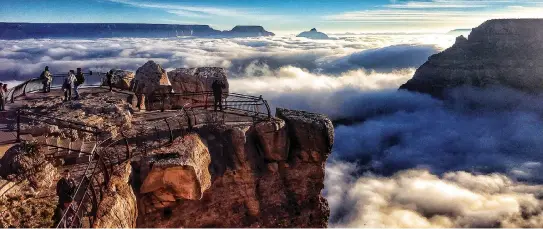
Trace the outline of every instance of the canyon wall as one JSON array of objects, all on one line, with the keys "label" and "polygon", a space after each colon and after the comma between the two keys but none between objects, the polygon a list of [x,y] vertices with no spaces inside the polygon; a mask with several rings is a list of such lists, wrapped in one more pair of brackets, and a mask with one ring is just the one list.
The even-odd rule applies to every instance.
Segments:
[{"label": "canyon wall", "polygon": [[416,72],[413,78],[399,88],[429,94],[441,98],[447,89],[465,85],[480,87],[485,87],[498,85],[510,87],[529,92],[541,91],[543,87],[543,19],[500,19],[498,20],[489,20],[473,30],[467,39],[462,36],[458,37],[455,44],[450,48],[438,54],[431,56]]},{"label": "canyon wall", "polygon": [[[138,227],[326,227],[329,215],[328,203],[322,196],[325,161],[330,153],[333,142],[333,127],[329,119],[324,116],[305,112],[278,109],[277,118],[252,125],[231,126],[217,125],[208,125],[196,129],[195,134],[176,139],[172,146],[155,151],[140,163],[141,186],[138,198]],[[204,159],[210,157],[210,162]],[[205,176],[209,173],[211,177]]]}]

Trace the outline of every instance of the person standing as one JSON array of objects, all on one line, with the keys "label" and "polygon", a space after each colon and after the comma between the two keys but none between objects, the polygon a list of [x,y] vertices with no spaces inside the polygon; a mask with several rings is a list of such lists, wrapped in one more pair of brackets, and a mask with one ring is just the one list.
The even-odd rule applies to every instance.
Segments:
[{"label": "person standing", "polygon": [[49,68],[47,65],[42,73],[41,72],[40,79],[42,80],[43,86],[43,90],[41,90],[45,93],[50,92],[51,84],[52,80],[52,76],[50,72],[49,73]]},{"label": "person standing", "polygon": [[6,85],[1,83],[0,84],[0,111],[4,111],[5,109],[4,107],[5,103],[7,88],[8,87],[3,87]]},{"label": "person standing", "polygon": [[110,70],[106,75],[108,86],[109,84],[110,92],[112,91],[112,85],[113,87],[112,82],[113,74],[113,70]]},{"label": "person standing", "polygon": [[75,98],[73,99],[78,100],[79,98],[79,91],[78,93],[79,86],[83,84],[85,80],[84,75],[81,70],[81,68],[77,68],[77,72],[75,76],[76,77],[76,81],[74,85],[74,90]]},{"label": "person standing", "polygon": [[75,183],[74,179],[70,177],[70,173],[68,169],[64,171],[64,176],[57,182],[56,191],[57,195],[59,198],[59,204],[62,204],[61,205],[66,202],[71,198],[74,193],[75,189]]},{"label": "person standing", "polygon": [[225,85],[221,80],[217,79],[212,83],[212,87],[214,98],[214,109],[216,112],[218,107],[221,111],[223,110],[222,103],[222,98],[223,90],[225,87]]},{"label": "person standing", "polygon": [[71,69],[67,76],[65,79],[62,87],[64,91],[64,101],[68,101],[71,100],[71,95],[72,89],[76,80],[76,78],[74,74],[73,75],[74,71],[72,70]]}]

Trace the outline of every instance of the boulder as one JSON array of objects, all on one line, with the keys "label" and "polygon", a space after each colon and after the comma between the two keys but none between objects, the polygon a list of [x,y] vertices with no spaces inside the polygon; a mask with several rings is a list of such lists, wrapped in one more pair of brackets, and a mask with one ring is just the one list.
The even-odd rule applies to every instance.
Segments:
[{"label": "boulder", "polygon": [[170,92],[171,83],[165,70],[158,64],[151,60],[150,60],[141,67],[137,69],[134,81],[133,91],[137,94],[167,93]]},{"label": "boulder", "polygon": [[276,116],[286,122],[293,145],[291,148],[299,149],[296,155],[291,156],[297,156],[302,158],[302,160],[313,160],[316,158],[321,161],[325,161],[330,153],[334,139],[334,129],[332,123],[329,118],[324,115],[307,112],[303,111],[291,110],[281,108],[277,108],[276,112]]},{"label": "boulder", "polygon": [[[212,83],[216,80],[220,80],[225,83],[226,87],[223,91],[226,95],[228,92],[228,82],[225,69],[217,67],[202,67],[200,68],[178,68],[172,71],[168,72],[168,76],[172,85],[172,90],[176,93],[181,93],[188,94],[193,93],[212,92]],[[187,104],[203,104],[207,102],[210,103],[214,100],[211,94],[205,95],[186,96],[178,95],[170,95],[166,100],[166,108],[180,107]]]},{"label": "boulder", "polygon": [[178,199],[197,200],[201,199],[204,193],[211,185],[211,176],[208,167],[211,161],[210,155],[207,147],[203,144],[198,135],[191,134],[176,139],[170,147],[162,148],[152,156],[145,158],[142,167],[146,167],[151,170],[147,172],[142,169],[143,183],[140,189],[140,194],[146,194],[151,193],[161,201],[172,202]]},{"label": "boulder", "polygon": [[[135,76],[134,72],[117,69],[111,69],[113,72],[112,83],[114,88],[120,89],[123,90],[129,90],[132,82]],[[106,80],[102,81],[102,86],[109,86]]]},{"label": "boulder", "polygon": [[284,120],[278,119],[271,119],[273,120],[261,122],[255,125],[255,131],[258,137],[259,142],[260,146],[264,152],[265,159],[272,161],[282,161],[287,160],[288,156],[289,146],[289,141],[288,132]]}]

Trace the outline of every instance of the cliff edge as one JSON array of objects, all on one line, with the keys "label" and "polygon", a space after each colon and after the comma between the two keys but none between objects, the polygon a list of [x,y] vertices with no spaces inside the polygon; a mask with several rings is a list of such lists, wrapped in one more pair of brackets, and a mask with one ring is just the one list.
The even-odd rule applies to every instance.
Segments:
[{"label": "cliff edge", "polygon": [[321,194],[324,184],[324,166],[332,148],[334,131],[331,121],[326,116],[300,111],[278,109],[276,118],[253,125],[232,126],[222,125],[208,125],[195,129],[195,133],[179,138],[170,146],[154,151],[139,164],[140,177],[142,184],[138,195],[138,227],[327,227],[329,212],[328,204]]},{"label": "cliff edge", "polygon": [[436,97],[443,97],[443,93],[448,89],[466,85],[478,87],[486,87],[494,85],[510,87],[529,92],[538,92],[543,90],[543,44],[543,19],[499,19],[488,21],[473,29],[468,38],[461,36],[456,39],[456,43],[448,49],[432,56],[417,70],[413,78],[399,88],[417,92],[426,93]]}]

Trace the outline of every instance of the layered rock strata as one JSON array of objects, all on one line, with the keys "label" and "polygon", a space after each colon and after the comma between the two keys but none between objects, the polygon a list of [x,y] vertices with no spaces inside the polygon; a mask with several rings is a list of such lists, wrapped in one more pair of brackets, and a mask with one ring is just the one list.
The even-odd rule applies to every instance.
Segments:
[{"label": "layered rock strata", "polygon": [[[183,140],[176,140],[173,145],[162,152],[189,154],[209,155],[211,159],[210,165],[192,163],[175,163],[180,160],[174,157],[159,163],[158,169],[152,168],[147,173],[149,162],[141,162],[143,186],[140,192],[138,227],[326,227],[329,215],[328,202],[321,196],[324,176],[324,164],[331,151],[333,140],[333,128],[329,119],[324,116],[305,112],[279,109],[277,118],[254,125],[240,126],[205,126],[194,130],[199,135],[189,135]],[[183,170],[198,171],[205,174],[208,169],[212,179],[208,188],[199,199],[192,195],[182,195],[182,193],[193,193],[194,185],[201,183],[193,174],[191,179],[178,179],[177,183],[186,180],[185,184],[165,185],[165,173],[176,174]],[[205,150],[193,146],[192,152],[184,150],[186,140],[197,136],[203,141]],[[143,187],[161,187],[164,191],[156,194],[154,200],[148,197],[148,190]],[[167,171],[160,165],[165,163],[171,171]],[[170,200],[156,196],[172,196]]]},{"label": "layered rock strata", "polygon": [[455,44],[450,48],[438,54],[431,56],[416,72],[413,78],[399,88],[429,94],[441,98],[447,89],[463,86],[487,87],[499,85],[518,89],[529,92],[539,92],[543,90],[543,41],[543,19],[500,19],[498,20],[489,20],[473,30],[467,39],[462,36],[458,37]]}]

